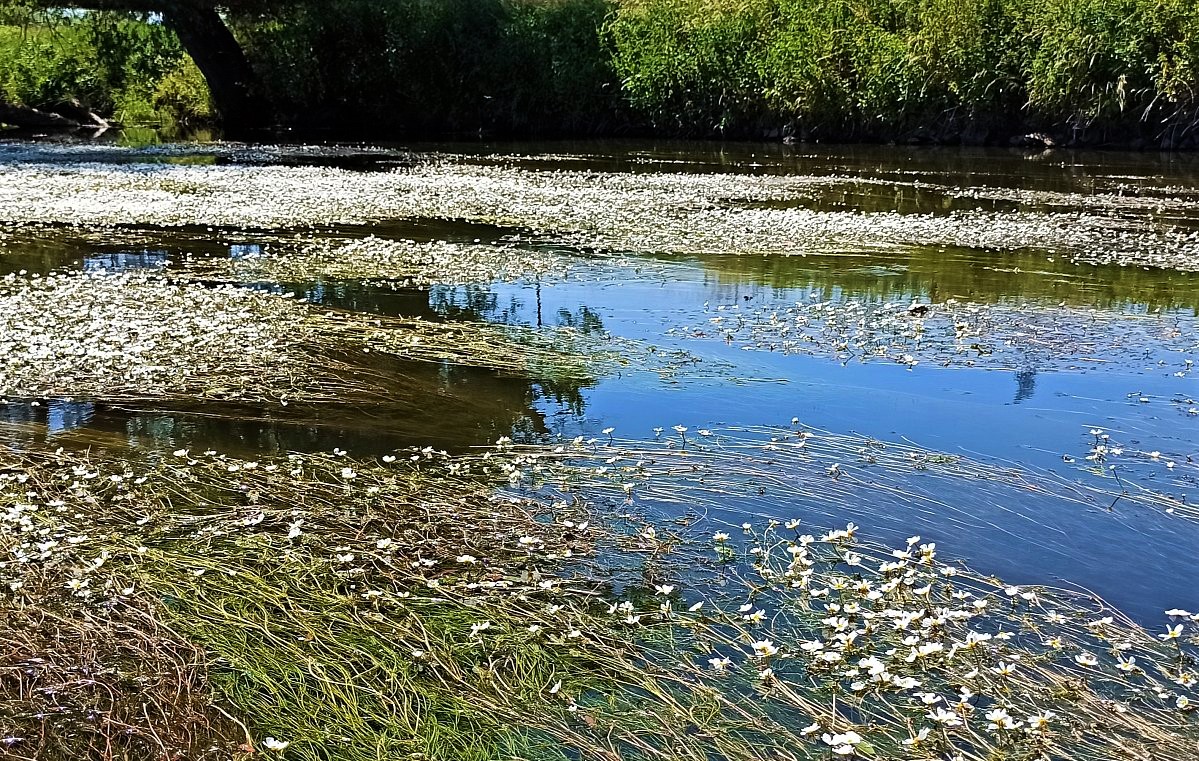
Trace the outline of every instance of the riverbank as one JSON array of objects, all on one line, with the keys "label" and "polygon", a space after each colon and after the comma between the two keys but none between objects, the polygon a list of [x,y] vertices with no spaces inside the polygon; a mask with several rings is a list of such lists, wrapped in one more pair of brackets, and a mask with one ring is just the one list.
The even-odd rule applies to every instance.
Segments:
[{"label": "riverbank", "polygon": [[[1089,0],[1082,2],[1011,0],[869,2],[830,6],[810,0],[492,0],[431,4],[410,0],[317,2],[312,0],[228,20],[255,69],[266,120],[311,134],[374,139],[461,136],[637,136],[928,144],[1005,145],[1183,150],[1199,147],[1199,10],[1184,2]],[[72,97],[101,114],[132,123],[203,123],[213,115],[197,70],[160,25],[87,13],[46,35],[28,37],[12,26],[0,29],[0,100],[41,108]]]}]

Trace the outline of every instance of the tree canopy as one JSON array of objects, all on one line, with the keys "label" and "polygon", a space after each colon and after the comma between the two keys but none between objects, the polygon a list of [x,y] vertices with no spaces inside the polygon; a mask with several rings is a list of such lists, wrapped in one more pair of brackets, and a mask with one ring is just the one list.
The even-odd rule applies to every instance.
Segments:
[{"label": "tree canopy", "polygon": [[33,19],[35,15],[72,10],[129,12],[156,15],[174,32],[205,78],[215,107],[227,131],[234,133],[269,123],[270,113],[244,52],[222,17],[223,12],[253,13],[265,10],[273,4],[263,0],[68,0],[0,0],[0,13],[9,17]]}]

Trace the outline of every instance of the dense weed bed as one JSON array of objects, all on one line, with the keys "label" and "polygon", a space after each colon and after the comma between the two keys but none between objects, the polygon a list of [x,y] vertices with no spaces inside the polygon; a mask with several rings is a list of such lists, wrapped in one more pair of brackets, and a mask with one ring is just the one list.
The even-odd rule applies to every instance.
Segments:
[{"label": "dense weed bed", "polygon": [[[250,744],[293,758],[362,758],[414,753],[426,757],[821,759],[833,756],[886,759],[1135,759],[1151,754],[1182,758],[1196,749],[1194,615],[1172,609],[1161,632],[1148,632],[1094,598],[1054,588],[1006,585],[939,558],[937,547],[914,536],[899,548],[872,544],[855,525],[821,531],[782,517],[729,526],[716,519],[673,523],[653,518],[645,492],[687,500],[699,494],[744,496],[755,466],[777,472],[775,450],[734,445],[734,459],[714,447],[573,441],[554,448],[517,447],[503,441],[491,450],[455,458],[427,448],[362,462],[341,453],[246,460],[182,450],[150,462],[54,453],[9,453],[0,482],[0,572],[6,604],[24,609],[53,600],[63,614],[124,626],[151,626],[138,610],[149,604],[170,632],[204,649],[215,717],[227,712],[245,723]],[[5,692],[3,709],[17,728],[8,742],[15,754],[37,748],[45,718],[14,692]],[[51,736],[70,745],[73,689],[48,693],[65,707]],[[161,695],[153,678],[123,682],[122,702]],[[883,473],[913,466],[907,452],[874,462]],[[938,459],[924,464],[952,479],[966,464]],[[834,451],[848,443],[807,435],[808,446]],[[627,486],[625,462],[653,458]],[[71,654],[54,650],[56,674],[74,667]],[[8,639],[30,636],[18,620],[4,623]],[[745,481],[725,477],[734,461]],[[111,735],[122,730],[115,721],[98,725]]]}]

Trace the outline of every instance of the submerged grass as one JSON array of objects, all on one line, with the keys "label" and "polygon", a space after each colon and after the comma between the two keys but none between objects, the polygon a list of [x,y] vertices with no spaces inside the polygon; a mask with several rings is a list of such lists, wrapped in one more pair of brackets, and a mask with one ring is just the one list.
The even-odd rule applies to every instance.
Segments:
[{"label": "submerged grass", "polygon": [[228,286],[212,288],[139,274],[76,273],[26,277],[11,275],[0,281],[0,394],[19,397],[82,397],[120,399],[198,398],[261,403],[377,401],[395,396],[397,383],[395,368],[370,364],[364,357],[478,367],[541,379],[586,381],[623,367],[663,367],[687,361],[681,354],[660,356],[639,344],[568,328],[540,329],[472,322],[433,322],[415,318],[377,317],[321,309],[284,295]]},{"label": "submerged grass", "polygon": [[[6,606],[34,605],[49,588],[89,615],[115,621],[137,600],[206,652],[219,706],[245,721],[255,743],[296,759],[462,758],[721,759],[1099,759],[1185,758],[1199,748],[1194,642],[1196,616],[1174,609],[1166,634],[1157,637],[1091,597],[1042,587],[1010,587],[939,559],[936,547],[915,537],[896,549],[863,542],[856,527],[806,535],[796,521],[758,520],[733,530],[710,518],[685,525],[653,521],[637,505],[648,490],[689,502],[704,494],[763,498],[754,478],[720,480],[730,465],[774,471],[777,442],[727,443],[730,452],[640,443],[515,447],[507,442],[473,456],[448,456],[429,448],[362,462],[339,455],[299,455],[250,461],[181,450],[152,462],[89,459],[67,453],[8,453],[0,481],[0,594]],[[912,467],[908,449],[877,455],[880,471]],[[18,723],[35,721],[19,693],[0,696]],[[946,481],[966,463],[924,455],[924,467],[946,469]],[[653,477],[628,479],[624,458]],[[809,434],[803,447],[838,449]]]},{"label": "submerged grass", "polygon": [[50,758],[73,759],[162,759],[183,755],[197,761],[229,758],[246,737],[237,722],[213,707],[204,651],[168,628],[144,601],[120,600],[99,611],[79,607],[55,570],[19,574],[20,581],[10,581],[21,594],[4,600],[5,622],[0,631],[0,751],[14,761]]}]

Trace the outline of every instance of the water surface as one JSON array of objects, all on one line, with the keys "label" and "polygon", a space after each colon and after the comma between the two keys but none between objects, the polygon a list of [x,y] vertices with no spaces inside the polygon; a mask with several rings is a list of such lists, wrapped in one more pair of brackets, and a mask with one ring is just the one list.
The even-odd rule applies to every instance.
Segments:
[{"label": "water surface", "polygon": [[[356,312],[600,331],[694,353],[702,362],[666,376],[635,370],[583,383],[432,364],[405,366],[414,393],[377,407],[270,410],[206,404],[114,404],[102,400],[12,399],[0,408],[7,440],[26,447],[45,442],[168,450],[195,446],[239,453],[340,448],[367,457],[415,444],[462,449],[509,436],[528,442],[599,434],[610,427],[621,437],[652,440],[655,428],[804,424],[839,434],[855,433],[1078,478],[1099,428],[1128,453],[1117,465],[1130,479],[1187,501],[1198,499],[1199,415],[1192,413],[1199,390],[1187,360],[1195,360],[1199,274],[1132,261],[1076,265],[1068,226],[1057,231],[1064,249],[877,242],[776,251],[624,250],[619,270],[579,243],[577,230],[527,226],[451,213],[279,228],[193,224],[82,226],[65,219],[11,226],[0,204],[0,271],[34,273],[63,270],[176,272],[197,261],[267,256],[297,244],[296,233],[330,239],[390,238],[508,245],[581,257],[569,277],[552,273],[505,282],[421,284],[315,277],[251,282],[252,287],[300,294],[312,303]],[[765,201],[731,194],[718,204],[739,212],[813,211],[831,222],[869,226],[873,214],[970,220],[962,214],[986,213],[990,222],[1081,214],[1108,226],[1115,241],[1125,231],[1151,235],[1185,255],[1199,225],[1199,156],[968,150],[610,143],[418,146],[460,166],[497,167],[552,189],[560,171],[647,179],[690,174],[718,187],[722,178],[778,177],[790,182]],[[960,509],[951,515],[899,495],[868,504],[828,505],[817,499],[767,507],[773,518],[801,517],[820,527],[856,520],[866,536],[891,542],[917,532],[952,556],[1017,583],[1061,583],[1089,589],[1155,626],[1166,607],[1199,608],[1192,579],[1199,524],[1184,517],[1140,507],[1084,505],[963,485],[944,497]],[[997,311],[1011,325],[1048,319],[1077,335],[1078,353],[1060,342],[1039,350],[996,350],[975,365],[906,364],[834,350],[791,353],[725,335],[713,317],[753,320],[810,306],[942,304],[951,300]],[[11,168],[47,165],[60,172],[122,170],[145,163],[168,175],[177,167],[253,172],[260,168],[341,167],[353,176],[407,171],[411,153],[390,149],[180,146],[138,153],[111,147],[0,145],[0,159]],[[727,520],[735,521],[742,506],[730,498]],[[1108,341],[1122,330],[1137,340]]]}]

